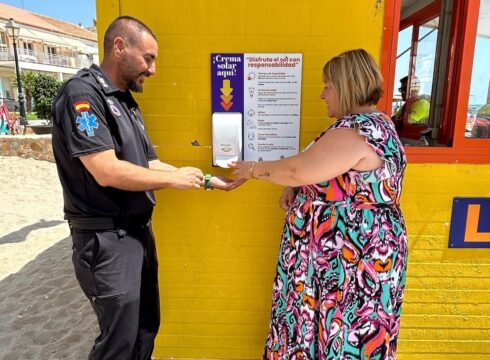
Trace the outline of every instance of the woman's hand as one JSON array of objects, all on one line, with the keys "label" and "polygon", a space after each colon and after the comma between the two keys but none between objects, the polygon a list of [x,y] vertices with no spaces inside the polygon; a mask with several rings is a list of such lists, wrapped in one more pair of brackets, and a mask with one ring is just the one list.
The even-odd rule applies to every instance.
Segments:
[{"label": "woman's hand", "polygon": [[250,161],[234,161],[230,162],[229,167],[235,169],[232,174],[238,179],[250,179],[255,177],[253,173],[253,167],[255,166],[256,162]]},{"label": "woman's hand", "polygon": [[288,211],[294,200],[296,196],[297,191],[292,187],[287,186],[289,187],[285,187],[279,199],[279,204],[281,208],[285,211]]},{"label": "woman's hand", "polygon": [[233,180],[228,178],[224,176],[217,176],[215,175],[211,177],[210,184],[213,189],[217,189],[221,190],[228,191],[232,190],[238,187],[247,181],[247,179],[240,179],[240,178]]}]

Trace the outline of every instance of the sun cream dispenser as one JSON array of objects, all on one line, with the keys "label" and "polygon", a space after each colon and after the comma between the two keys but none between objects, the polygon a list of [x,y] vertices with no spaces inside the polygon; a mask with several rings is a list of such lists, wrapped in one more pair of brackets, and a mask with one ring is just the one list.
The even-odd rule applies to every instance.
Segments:
[{"label": "sun cream dispenser", "polygon": [[242,159],[242,113],[213,113],[212,118],[213,155],[213,166],[217,166],[227,168],[230,161]]}]

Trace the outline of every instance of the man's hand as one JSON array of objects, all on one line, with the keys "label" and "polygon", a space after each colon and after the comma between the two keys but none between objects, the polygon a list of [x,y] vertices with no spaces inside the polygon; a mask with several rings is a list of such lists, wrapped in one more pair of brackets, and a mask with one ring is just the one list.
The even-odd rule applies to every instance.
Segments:
[{"label": "man's hand", "polygon": [[238,187],[247,181],[247,179],[237,179],[233,180],[228,178],[224,176],[212,176],[210,182],[212,188],[221,190],[228,191],[232,190]]},{"label": "man's hand", "polygon": [[294,188],[288,186],[288,187],[284,188],[284,189],[280,197],[279,202],[280,207],[285,211],[288,211],[294,200],[296,196],[296,191]]},{"label": "man's hand", "polygon": [[194,189],[192,188],[198,189],[202,186],[204,177],[202,172],[200,169],[192,167],[182,167],[175,170],[173,174],[173,179],[171,187],[178,189]]}]

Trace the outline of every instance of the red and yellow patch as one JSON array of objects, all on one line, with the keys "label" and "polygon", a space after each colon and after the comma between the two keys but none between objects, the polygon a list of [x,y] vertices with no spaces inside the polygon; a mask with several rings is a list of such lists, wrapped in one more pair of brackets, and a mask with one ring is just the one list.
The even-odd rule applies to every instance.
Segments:
[{"label": "red and yellow patch", "polygon": [[88,111],[90,109],[90,105],[88,101],[79,101],[74,104],[76,111]]}]

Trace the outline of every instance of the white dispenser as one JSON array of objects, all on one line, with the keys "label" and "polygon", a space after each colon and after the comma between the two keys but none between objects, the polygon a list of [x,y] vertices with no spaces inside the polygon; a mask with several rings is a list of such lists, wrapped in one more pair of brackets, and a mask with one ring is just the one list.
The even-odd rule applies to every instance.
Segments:
[{"label": "white dispenser", "polygon": [[228,168],[228,164],[230,161],[242,159],[242,113],[219,113],[213,113],[212,118],[213,155],[213,165],[225,168]]}]

